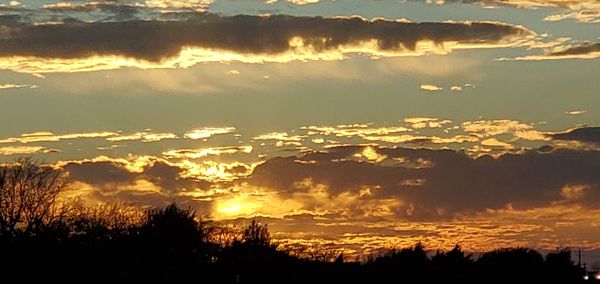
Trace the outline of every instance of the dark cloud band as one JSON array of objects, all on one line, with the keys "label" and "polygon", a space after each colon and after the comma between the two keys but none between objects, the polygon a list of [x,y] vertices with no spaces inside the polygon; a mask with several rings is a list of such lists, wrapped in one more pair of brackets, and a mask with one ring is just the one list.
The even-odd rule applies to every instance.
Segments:
[{"label": "dark cloud band", "polygon": [[569,48],[562,51],[550,53],[549,56],[556,56],[558,57],[584,55],[588,55],[594,53],[599,53],[600,51],[600,43],[585,43],[580,45]]},{"label": "dark cloud band", "polygon": [[570,141],[576,141],[585,143],[600,144],[600,127],[582,127],[565,132],[561,133],[558,133],[550,135],[553,139],[557,140]]},{"label": "dark cloud band", "polygon": [[59,24],[34,25],[26,24],[0,29],[0,57],[12,56],[69,59],[82,58],[96,55],[105,56],[121,56],[155,62],[178,55],[182,48],[187,47],[226,51],[244,54],[270,55],[283,53],[293,48],[291,41],[295,38],[301,38],[303,43],[318,52],[324,52],[349,45],[358,45],[365,42],[375,40],[377,50],[388,52],[403,50],[414,51],[419,41],[430,41],[437,45],[449,42],[460,44],[490,45],[530,34],[526,28],[501,23],[483,22],[471,22],[413,23],[400,21],[380,20],[369,21],[358,17],[346,18],[300,17],[280,15],[274,16],[251,16],[243,15],[228,17],[211,14],[197,14],[185,20],[171,21],[150,20],[146,21],[98,22],[89,23],[71,19]]},{"label": "dark cloud band", "polygon": [[[324,206],[322,197],[332,201],[350,197],[353,203],[343,203],[352,214],[361,215],[368,214],[370,204],[396,204],[393,210],[396,217],[403,219],[428,220],[447,219],[462,214],[470,214],[509,207],[523,210],[557,204],[578,204],[591,208],[598,208],[600,177],[596,174],[600,160],[600,151],[590,151],[550,149],[529,150],[520,154],[506,154],[496,158],[488,156],[473,158],[460,151],[362,146],[345,146],[332,148],[325,152],[312,152],[299,157],[278,157],[270,159],[255,168],[251,174],[236,181],[221,184],[193,178],[182,178],[185,168],[157,161],[144,167],[138,172],[131,172],[118,162],[100,161],[68,164],[64,166],[73,180],[79,181],[101,190],[103,199],[119,196],[120,200],[148,205],[157,205],[167,199],[174,198],[194,205],[201,211],[210,214],[211,203],[205,200],[195,201],[190,193],[201,193],[213,200],[223,194],[235,194],[235,189],[228,193],[218,191],[211,193],[211,188],[240,188],[263,189],[262,194],[277,194],[278,200],[292,200],[300,204],[300,209],[311,212]],[[374,153],[384,158],[376,162],[357,161],[356,156],[366,151]],[[144,184],[153,184],[158,188],[152,197],[144,189]],[[143,203],[139,199],[140,193],[145,197]],[[155,203],[144,203],[151,200]]]}]

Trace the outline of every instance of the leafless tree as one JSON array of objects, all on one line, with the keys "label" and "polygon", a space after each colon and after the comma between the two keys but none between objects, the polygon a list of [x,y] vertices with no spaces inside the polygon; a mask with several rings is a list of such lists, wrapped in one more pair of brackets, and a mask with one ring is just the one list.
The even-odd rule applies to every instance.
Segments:
[{"label": "leafless tree", "polygon": [[271,237],[266,224],[262,225],[256,220],[252,220],[250,224],[245,229],[243,233],[242,238],[243,242],[250,245],[258,246],[271,247]]},{"label": "leafless tree", "polygon": [[217,222],[207,222],[206,227],[208,234],[208,242],[218,244],[223,247],[231,246],[235,242],[241,240],[241,232],[234,227],[216,223]]},{"label": "leafless tree", "polygon": [[0,167],[0,234],[9,235],[14,236],[20,232],[27,234],[35,233],[40,227],[61,217],[65,212],[65,207],[61,206],[58,201],[59,194],[67,187],[68,181],[63,171],[47,166],[40,166],[33,160],[28,157]]},{"label": "leafless tree", "polygon": [[70,208],[69,213],[64,219],[69,223],[73,234],[84,234],[99,230],[99,229],[109,231],[113,233],[126,233],[128,229],[141,225],[147,217],[145,211],[122,202],[100,204],[93,206],[86,206],[76,201],[67,204]]}]

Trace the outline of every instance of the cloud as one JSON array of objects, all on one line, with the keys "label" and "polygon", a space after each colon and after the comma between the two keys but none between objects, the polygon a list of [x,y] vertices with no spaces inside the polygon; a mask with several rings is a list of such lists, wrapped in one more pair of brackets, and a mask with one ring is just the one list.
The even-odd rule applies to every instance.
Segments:
[{"label": "cloud", "polygon": [[9,146],[5,147],[0,147],[0,155],[8,156],[13,155],[26,155],[37,154],[50,153],[59,152],[58,150],[44,147],[40,146]]},{"label": "cloud", "polygon": [[600,10],[581,10],[567,13],[557,14],[550,15],[544,18],[544,21],[554,22],[555,21],[560,21],[566,19],[573,19],[579,22],[590,23],[600,23]]},{"label": "cloud", "polygon": [[412,130],[408,128],[403,126],[373,127],[369,124],[346,124],[348,125],[326,126],[306,126],[301,128],[302,130],[306,130],[308,135],[325,135],[327,136],[332,135],[336,137],[343,137],[347,138],[356,137],[365,137],[375,135],[387,135],[396,133],[407,132]]},{"label": "cloud", "polygon": [[291,146],[302,146],[301,142],[303,137],[296,135],[291,135],[285,132],[273,132],[269,133],[263,134],[253,137],[253,140],[259,140],[275,141],[276,147]]},{"label": "cloud", "polygon": [[321,1],[319,0],[287,0],[288,2],[293,4],[300,5],[313,4],[318,3]]},{"label": "cloud", "polygon": [[428,128],[426,127],[433,128],[439,128],[446,124],[451,123],[451,120],[444,120],[436,118],[424,117],[411,117],[407,118],[404,118],[403,121],[410,124],[412,128],[417,129]]},{"label": "cloud", "polygon": [[216,135],[227,134],[232,133],[237,129],[234,127],[203,127],[186,132],[184,135],[185,138],[196,140],[206,139]]},{"label": "cloud", "polygon": [[568,200],[576,200],[580,199],[584,197],[587,191],[591,190],[591,186],[587,185],[565,185],[561,190],[561,195],[567,199]]},{"label": "cloud", "polygon": [[464,90],[462,89],[469,88],[475,88],[474,84],[466,83],[462,85],[452,85],[450,88],[451,91],[456,92],[460,92]]},{"label": "cloud", "polygon": [[[472,250],[487,249],[491,246],[534,244],[546,248],[577,244],[586,247],[600,247],[597,230],[590,234],[589,224],[600,221],[600,178],[597,174],[597,166],[600,162],[600,151],[562,148],[550,146],[522,149],[516,145],[517,133],[535,131],[534,125],[511,120],[481,120],[466,122],[435,124],[445,120],[431,117],[414,117],[401,120],[398,126],[388,125],[379,127],[370,123],[356,123],[332,126],[309,126],[292,131],[266,135],[276,141],[302,142],[320,137],[325,143],[315,145],[320,150],[308,150],[285,157],[275,157],[254,163],[219,161],[251,153],[252,146],[210,147],[165,151],[161,157],[129,155],[123,158],[96,157],[92,159],[58,162],[55,166],[64,168],[73,182],[69,196],[80,196],[87,202],[124,201],[142,207],[161,206],[174,201],[183,206],[191,206],[201,214],[219,219],[262,216],[269,224],[275,237],[291,244],[302,244],[335,242],[355,252],[369,251],[400,244],[412,244],[420,240],[430,246],[450,247],[459,241]],[[425,148],[428,144],[421,144],[416,148],[402,147],[396,144],[389,147],[374,144],[335,146],[328,145],[330,139],[356,139],[360,141],[403,135],[445,140],[440,149]],[[464,144],[452,149],[441,149],[462,135],[474,140],[479,146],[509,152],[499,155],[472,156]],[[589,134],[584,135],[573,130],[558,133],[541,132],[551,144],[571,139],[590,141]],[[442,130],[450,136],[442,137],[417,134]],[[50,132],[25,133],[21,137],[48,136]],[[411,127],[419,123],[428,124],[425,128]],[[29,151],[44,151],[36,148]]]},{"label": "cloud", "polygon": [[480,137],[486,137],[516,132],[522,132],[531,130],[534,128],[531,125],[522,123],[518,121],[502,119],[503,120],[489,120],[469,121],[462,123],[462,127],[464,131],[472,133]]},{"label": "cloud", "polygon": [[[372,145],[347,145],[306,152],[288,157],[274,157],[257,164],[223,163],[209,160],[219,154],[247,153],[249,147],[223,147],[174,151],[172,157],[132,156],[121,159],[102,157],[87,160],[59,162],[56,166],[64,168],[74,182],[70,196],[84,195],[84,199],[96,202],[107,201],[125,201],[142,207],[159,206],[174,201],[185,206],[192,206],[201,214],[221,219],[264,216],[278,238],[287,235],[289,242],[302,243],[304,239],[319,242],[334,241],[357,251],[374,249],[401,243],[420,240],[431,246],[453,246],[457,235],[466,236],[461,241],[474,250],[494,245],[513,244],[534,244],[544,247],[582,243],[590,247],[600,247],[600,239],[589,235],[589,224],[600,219],[600,178],[596,173],[600,158],[600,151],[551,148],[522,150],[517,153],[474,157],[462,150],[392,147]],[[486,132],[509,134],[502,125],[512,125],[506,122],[487,123],[479,122],[480,125],[496,125],[484,128]],[[482,144],[503,148],[502,141],[486,136]],[[342,125],[334,129],[372,129],[358,125]]]},{"label": "cloud", "polygon": [[[126,202],[142,207],[162,206],[170,202],[176,201],[180,204],[193,206],[200,213],[204,215],[210,215],[214,200],[234,192],[240,192],[240,188],[236,187],[232,182],[250,175],[257,164],[246,164],[239,162],[218,162],[205,159],[193,161],[185,159],[174,161],[152,156],[129,156],[124,158],[111,158],[104,156],[89,159],[57,162],[54,166],[63,169],[67,172],[73,184],[67,196],[77,196],[91,204],[105,202]],[[180,157],[168,157],[176,160]]]},{"label": "cloud", "polygon": [[[315,4],[320,2],[320,0],[286,0],[287,2],[292,4],[299,5]],[[277,3],[279,0],[266,0],[265,3],[270,5],[273,4]]]},{"label": "cloud", "polygon": [[39,132],[27,133],[22,134],[18,137],[12,137],[0,139],[0,143],[22,143],[47,142],[57,142],[65,140],[92,139],[104,138],[105,140],[113,142],[128,141],[155,142],[167,139],[177,139],[178,137],[172,133],[160,133],[148,131],[144,131],[131,134],[124,134],[120,132],[108,131],[74,133],[62,134],[57,134],[47,131],[37,131]]},{"label": "cloud", "polygon": [[556,51],[549,54],[549,56],[565,57],[572,56],[585,56],[583,55],[599,57],[600,55],[600,43],[585,43],[580,45],[568,48],[564,50],[560,51]]},{"label": "cloud", "polygon": [[266,62],[287,62],[295,60],[340,60],[353,53],[365,54],[372,57],[387,57],[432,54],[446,54],[457,49],[517,46],[534,33],[523,27],[495,22],[428,22],[418,23],[379,19],[369,20],[357,17],[303,17],[282,15],[264,16],[239,15],[230,17],[204,13],[191,15],[187,19],[173,20],[146,20],[86,22],[72,19],[52,24],[33,24],[18,22],[14,24],[2,35],[3,39],[0,43],[0,68],[32,73],[101,70],[123,67],[154,68],[188,67],[200,62],[238,61],[255,63]]},{"label": "cloud", "polygon": [[475,143],[479,141],[479,137],[472,135],[457,135],[449,137],[430,136],[420,135],[415,135],[405,134],[403,135],[392,135],[374,136],[370,136],[362,137],[366,140],[371,141],[384,142],[394,144],[415,144],[419,145],[424,146],[428,144],[436,144],[443,145],[443,147],[448,147],[454,143],[460,144],[469,143]]},{"label": "cloud", "polygon": [[133,20],[137,19],[137,17],[144,8],[148,8],[148,6],[144,6],[140,3],[135,3],[132,1],[96,1],[92,2],[87,2],[83,3],[73,2],[61,2],[46,4],[42,5],[42,10],[54,13],[68,13],[71,15],[77,15],[77,13],[95,14],[99,14],[103,16],[103,20],[118,21]]},{"label": "cloud", "polygon": [[[534,150],[516,154],[507,154],[494,158],[487,156],[473,159],[464,153],[448,150],[435,150],[363,146],[351,147],[329,148],[327,152],[310,153],[298,158],[273,158],[258,166],[248,178],[248,185],[268,188],[280,192],[279,198],[296,198],[299,193],[311,194],[324,191],[329,197],[356,196],[356,204],[364,200],[385,200],[393,198],[399,201],[393,212],[399,218],[415,218],[419,220],[428,220],[439,218],[452,218],[458,214],[468,214],[510,206],[523,209],[549,205],[555,202],[565,202],[565,187],[571,185],[586,185],[586,190],[579,193],[584,195],[583,204],[594,207],[600,197],[600,180],[595,173],[597,164],[600,160],[600,152],[558,150],[542,154]],[[372,157],[366,162],[352,159],[355,155],[365,153]],[[417,161],[427,161],[428,167],[413,167]],[[314,161],[310,163],[301,163],[297,160]],[[392,161],[400,161],[394,167]],[[298,186],[308,182],[310,186]],[[370,188],[368,195],[364,188]],[[305,209],[313,205],[307,204]],[[495,141],[489,141],[496,146]]]},{"label": "cloud", "polygon": [[91,159],[57,162],[58,166],[68,171],[71,178],[75,180],[99,187],[112,187],[116,184],[133,184],[136,180],[143,179],[149,181],[157,185],[167,192],[179,192],[187,190],[202,189],[208,188],[211,184],[204,176],[190,174],[191,164],[187,163],[173,163],[161,158],[150,156],[130,156],[126,158],[118,159],[101,156],[96,158]]},{"label": "cloud", "polygon": [[[316,214],[302,213],[284,216],[284,218],[254,217],[264,223],[268,223],[274,237],[283,245],[296,248],[300,247],[309,250],[337,249],[350,257],[372,253],[376,254],[391,247],[407,247],[419,242],[432,251],[438,249],[449,250],[458,242],[464,250],[472,252],[480,252],[503,247],[522,246],[552,251],[559,247],[580,247],[585,250],[598,248],[600,241],[598,237],[598,229],[588,225],[600,221],[600,210],[593,210],[580,206],[553,205],[523,210],[507,208],[489,211],[473,216],[466,216],[453,220],[446,220],[442,222],[428,221],[413,221],[409,222],[384,218],[350,218],[341,214]],[[246,218],[232,221],[238,223],[247,222]]]},{"label": "cloud", "polygon": [[565,132],[560,133],[550,134],[548,136],[555,140],[559,140],[574,141],[586,143],[599,144],[600,146],[600,127],[584,127],[580,128],[573,129]]},{"label": "cloud", "polygon": [[421,84],[420,87],[421,90],[426,91],[434,92],[443,90],[443,88],[435,85],[429,84]]},{"label": "cloud", "polygon": [[489,138],[482,141],[481,140],[481,145],[486,146],[494,147],[498,147],[508,149],[512,149],[513,147],[511,144],[497,140],[496,138]]},{"label": "cloud", "polygon": [[501,4],[524,8],[556,7],[574,9],[580,9],[584,7],[597,6],[598,2],[597,0],[436,0],[435,3],[439,4],[455,2],[464,3],[472,3],[495,4]]},{"label": "cloud", "polygon": [[163,156],[167,158],[175,158],[194,159],[203,158],[209,156],[218,156],[224,154],[246,153],[247,154],[252,152],[253,148],[252,146],[231,146],[227,147],[215,147],[211,148],[191,149],[184,149],[172,150],[164,152]]},{"label": "cloud", "polygon": [[23,134],[19,137],[15,137],[0,139],[0,143],[21,143],[44,142],[57,142],[63,140],[77,139],[88,138],[105,138],[119,135],[117,134],[119,133],[106,131],[102,132],[87,132],[81,133],[59,134],[55,134],[51,132],[45,131],[39,131],[41,132],[27,133]]},{"label": "cloud", "polygon": [[600,57],[600,43],[584,43],[576,46],[559,47],[548,53],[543,55],[536,55],[524,56],[515,58],[515,60],[535,61],[546,60],[552,60],[575,59],[595,59]]},{"label": "cloud", "polygon": [[166,139],[178,139],[177,135],[170,133],[156,133],[145,131],[143,132],[139,132],[127,135],[119,135],[107,138],[106,140],[113,142],[128,141],[156,142]]},{"label": "cloud", "polygon": [[214,0],[146,0],[145,3],[146,7],[153,8],[159,8],[163,9],[168,8],[174,8],[178,9],[185,8],[189,8],[193,9],[197,11],[203,11],[209,6],[214,3]]},{"label": "cloud", "polygon": [[[437,0],[432,2],[437,4],[452,3],[474,3],[488,6],[493,5],[530,9],[545,8],[555,8],[567,10],[571,12],[547,16],[544,20],[549,21],[556,21],[569,18],[574,19],[580,22],[592,23],[596,23],[600,21],[600,3],[596,0]],[[425,0],[429,2],[433,1]]]},{"label": "cloud", "polygon": [[586,113],[588,111],[584,110],[574,110],[570,111],[566,111],[565,114],[570,115],[581,115]]},{"label": "cloud", "polygon": [[112,13],[119,16],[117,19],[127,19],[136,14],[142,10],[157,10],[163,12],[172,12],[195,11],[201,12],[206,10],[210,5],[214,3],[214,0],[147,0],[143,1],[125,0],[114,1],[108,0],[101,0],[79,3],[76,1],[69,1],[46,4],[42,6],[44,10],[59,12],[89,12],[98,11]]},{"label": "cloud", "polygon": [[26,85],[14,84],[10,83],[8,84],[0,84],[0,92],[1,90],[16,89],[21,89],[23,88],[34,89],[39,87],[36,85]]},{"label": "cloud", "polygon": [[319,150],[344,145],[380,145],[397,146],[401,144],[414,147],[426,147],[434,149],[447,148],[456,150],[462,149],[474,156],[485,155],[499,155],[509,152],[517,152],[524,148],[539,147],[547,143],[555,144],[547,134],[554,133],[537,130],[535,124],[505,119],[469,121],[454,123],[450,120],[432,117],[405,117],[400,123],[382,126],[378,126],[368,122],[336,125],[315,125],[305,126],[286,132],[273,132],[256,135],[250,140],[251,146],[268,151],[273,149],[268,146],[282,147],[289,146],[283,150],[299,153],[310,150]]}]

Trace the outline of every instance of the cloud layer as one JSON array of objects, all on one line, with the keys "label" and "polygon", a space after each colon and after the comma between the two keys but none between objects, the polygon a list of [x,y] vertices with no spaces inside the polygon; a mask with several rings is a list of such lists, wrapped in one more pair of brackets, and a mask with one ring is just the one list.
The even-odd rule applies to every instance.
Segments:
[{"label": "cloud layer", "polygon": [[[80,196],[82,201],[90,203],[124,201],[142,207],[160,206],[173,201],[194,207],[200,214],[221,220],[262,216],[272,225],[278,237],[290,245],[335,242],[352,250],[368,250],[422,240],[431,245],[450,246],[459,241],[472,250],[512,244],[534,245],[546,248],[576,244],[583,247],[600,248],[600,239],[589,234],[589,223],[600,221],[600,180],[597,174],[600,157],[597,127],[582,127],[560,132],[542,132],[535,129],[534,125],[505,119],[467,121],[460,123],[433,117],[406,117],[397,125],[379,126],[363,123],[328,126],[307,126],[287,132],[280,131],[256,135],[242,135],[234,127],[207,127],[194,130],[201,136],[223,134],[238,142],[232,146],[171,148],[163,146],[164,152],[155,156],[127,155],[121,158],[102,156],[89,159],[59,161],[53,166],[65,169],[73,183],[67,196]],[[25,133],[0,148],[0,154],[11,158],[15,155],[41,153],[58,150],[30,144],[70,142],[94,139],[104,143],[110,138],[129,136],[121,133],[97,134],[102,132],[55,135],[49,132]],[[177,139],[197,145],[212,142],[185,138],[180,132],[175,138],[158,141],[152,145],[172,142]],[[135,140],[126,143],[144,143],[146,135],[137,135]],[[464,230],[477,237],[461,237]]]},{"label": "cloud layer", "polygon": [[547,16],[544,20],[549,21],[556,21],[566,19],[574,19],[580,22],[595,23],[600,22],[600,1],[596,0],[433,0],[435,1],[425,0],[428,2],[432,2],[437,4],[450,3],[474,3],[493,7],[494,6],[507,6],[512,7],[533,9],[542,8],[556,8],[569,11],[569,12]]},{"label": "cloud layer", "polygon": [[430,53],[445,54],[455,49],[509,46],[517,44],[532,33],[523,27],[494,22],[454,22],[420,23],[379,19],[369,20],[358,17],[304,17],[280,15],[266,16],[241,15],[229,17],[206,13],[195,13],[178,20],[138,20],[99,22],[86,22],[73,19],[65,19],[57,23],[33,24],[20,21],[14,18],[5,18],[1,23],[0,57],[4,58],[0,68],[34,72],[91,70],[126,66],[147,67],[166,67],[187,66],[206,61],[285,62],[292,60],[338,60],[351,53],[363,53],[375,57],[388,56],[417,55]]},{"label": "cloud layer", "polygon": [[544,55],[536,55],[524,56],[515,58],[515,60],[527,60],[531,61],[546,60],[552,60],[575,59],[595,59],[600,57],[600,43],[591,43],[588,42],[579,44],[566,46],[559,46],[555,47]]}]

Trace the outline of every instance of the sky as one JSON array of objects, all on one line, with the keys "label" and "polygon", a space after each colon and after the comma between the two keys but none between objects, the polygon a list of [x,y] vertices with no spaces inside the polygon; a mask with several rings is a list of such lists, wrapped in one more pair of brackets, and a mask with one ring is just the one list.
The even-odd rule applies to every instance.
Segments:
[{"label": "sky", "polygon": [[600,115],[600,59],[600,0],[335,0],[140,0],[60,1],[0,1],[0,163],[10,163],[21,157],[31,157],[66,171],[72,183],[66,194],[92,205],[107,202],[122,202],[148,208],[175,202],[192,208],[207,218],[229,222],[258,217],[269,223],[274,236],[287,245],[335,245],[352,254],[422,242],[431,249],[448,249],[459,243],[470,252],[519,245],[548,250],[565,247],[588,250],[587,261],[600,263]]}]

